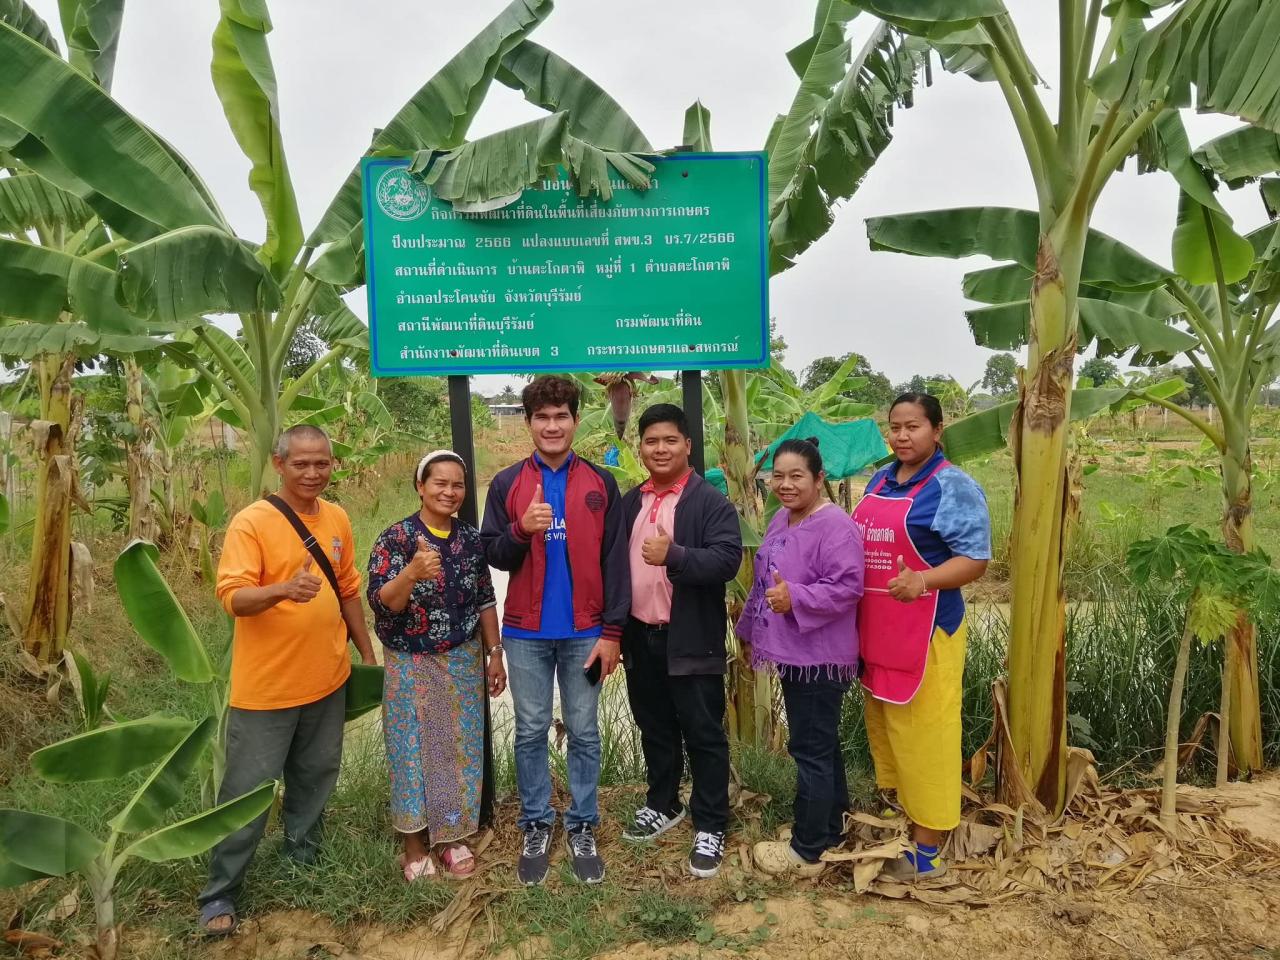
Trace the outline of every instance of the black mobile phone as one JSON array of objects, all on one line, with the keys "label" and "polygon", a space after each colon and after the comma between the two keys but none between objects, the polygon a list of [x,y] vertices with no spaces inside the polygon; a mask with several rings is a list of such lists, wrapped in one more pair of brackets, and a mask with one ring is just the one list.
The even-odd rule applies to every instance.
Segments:
[{"label": "black mobile phone", "polygon": [[584,675],[589,683],[593,686],[598,684],[601,678],[602,666],[601,658],[597,657],[589,667],[584,668]]}]

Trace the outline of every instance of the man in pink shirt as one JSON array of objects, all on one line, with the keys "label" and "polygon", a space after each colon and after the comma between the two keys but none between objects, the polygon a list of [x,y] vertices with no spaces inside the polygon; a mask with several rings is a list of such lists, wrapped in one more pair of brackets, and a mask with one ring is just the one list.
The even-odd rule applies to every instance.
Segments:
[{"label": "man in pink shirt", "polygon": [[677,797],[687,751],[693,783],[689,809],[695,834],[689,859],[689,871],[697,877],[715,877],[723,858],[728,821],[729,746],[724,727],[726,654],[725,584],[736,576],[743,555],[738,517],[729,500],[690,468],[691,444],[685,412],[672,404],[657,404],[644,411],[639,420],[640,456],[650,478],[623,497],[624,530],[628,531],[632,596],[630,617],[623,633],[622,650],[630,705],[640,733],[647,769],[647,798],[622,836],[634,842],[648,842],[678,824],[687,813]]}]

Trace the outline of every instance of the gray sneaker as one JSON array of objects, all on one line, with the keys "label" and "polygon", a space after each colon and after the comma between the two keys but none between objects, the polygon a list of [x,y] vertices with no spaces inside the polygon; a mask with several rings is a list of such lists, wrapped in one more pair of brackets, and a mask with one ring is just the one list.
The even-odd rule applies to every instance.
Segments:
[{"label": "gray sneaker", "polygon": [[522,848],[517,867],[517,878],[520,883],[527,886],[540,885],[545,879],[549,866],[549,851],[552,835],[552,826],[541,822],[535,822],[525,828]]},{"label": "gray sneaker", "polygon": [[603,881],[605,873],[605,863],[599,854],[592,826],[585,823],[577,825],[566,831],[566,846],[575,874],[580,881],[589,884],[598,884]]},{"label": "gray sneaker", "polygon": [[686,817],[686,810],[682,807],[678,812],[667,815],[645,805],[635,812],[632,824],[626,828],[622,834],[622,839],[633,842],[649,842],[681,822]]}]

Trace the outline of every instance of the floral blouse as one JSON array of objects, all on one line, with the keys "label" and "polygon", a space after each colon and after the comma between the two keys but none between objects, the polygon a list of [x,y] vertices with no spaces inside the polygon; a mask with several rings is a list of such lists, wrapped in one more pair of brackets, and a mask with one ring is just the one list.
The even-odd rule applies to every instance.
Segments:
[{"label": "floral blouse", "polygon": [[[496,605],[495,591],[476,527],[455,519],[449,537],[441,538],[431,532],[416,513],[390,527],[379,536],[368,559],[367,598],[375,617],[375,629],[381,643],[389,649],[407,653],[443,653],[467,641],[474,635],[481,611]],[[395,612],[381,602],[378,592],[410,563],[416,551],[419,535],[441,552],[441,574],[434,579],[416,582],[404,611]]]}]

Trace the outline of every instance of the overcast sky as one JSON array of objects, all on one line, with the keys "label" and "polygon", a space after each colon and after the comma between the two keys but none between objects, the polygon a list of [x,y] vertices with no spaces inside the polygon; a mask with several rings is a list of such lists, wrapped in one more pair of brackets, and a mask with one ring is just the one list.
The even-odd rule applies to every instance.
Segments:
[{"label": "overcast sky", "polygon": [[[895,114],[895,140],[853,199],[840,207],[834,229],[802,256],[797,266],[771,281],[771,311],[789,345],[786,364],[797,372],[819,355],[859,351],[896,383],[916,374],[951,373],[966,384],[981,377],[989,352],[974,345],[964,320],[960,277],[986,260],[948,261],[869,252],[863,221],[870,216],[938,207],[994,204],[1034,208],[1034,191],[1014,130],[996,86],[934,70],[934,86],[918,91],[914,108]],[[600,0],[559,0],[554,12],[532,37],[577,65],[619,100],[657,147],[679,143],[685,107],[698,98],[711,110],[714,145],[721,150],[761,149],[774,115],[787,111],[798,83],[783,54],[812,32],[813,3],[794,0],[649,0],[643,6]],[[424,81],[506,5],[504,0],[373,0],[277,0],[271,6],[275,28],[269,40],[279,83],[285,148],[308,232],[372,137]],[[261,240],[264,220],[246,181],[249,167],[227,126],[209,77],[210,37],[218,16],[218,0],[128,0],[113,92],[123,105],[175,144],[205,178],[234,227],[247,239]],[[1111,180],[1093,225],[1166,264],[1178,193],[1168,176],[1125,173]],[[1056,77],[1056,5],[1041,0],[1006,0],[1040,74]],[[482,135],[540,115],[518,95],[495,82],[471,135]],[[1253,229],[1265,218],[1256,190],[1248,187],[1224,198],[1240,229]],[[1187,124],[1194,145],[1234,125],[1219,117],[1191,117]],[[57,0],[27,0],[58,33]],[[483,377],[476,386],[495,390],[506,378]],[[351,304],[365,317],[363,296]]]}]

